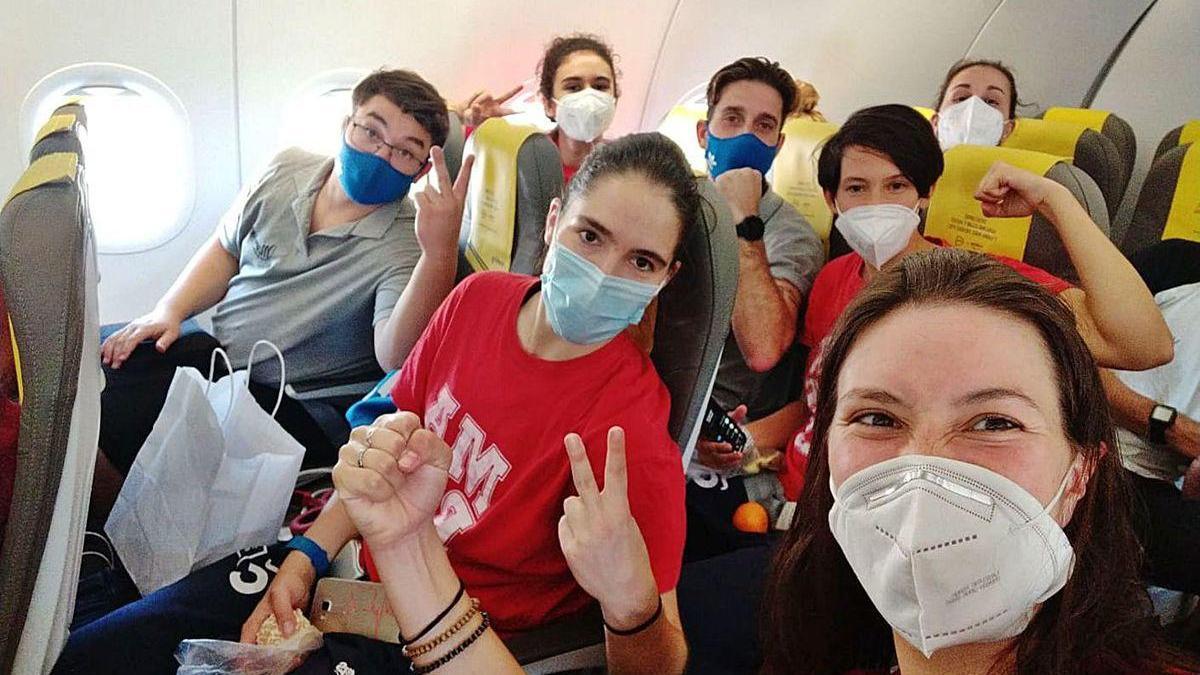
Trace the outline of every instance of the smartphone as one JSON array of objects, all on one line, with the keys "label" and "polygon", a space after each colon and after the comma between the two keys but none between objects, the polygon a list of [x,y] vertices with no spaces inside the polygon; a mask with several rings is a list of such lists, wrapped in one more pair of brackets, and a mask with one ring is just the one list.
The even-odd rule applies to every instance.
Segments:
[{"label": "smartphone", "polygon": [[746,434],[714,400],[710,398],[708,402],[702,423],[700,436],[706,440],[730,443],[734,452],[743,452],[747,439]]},{"label": "smartphone", "polygon": [[310,615],[312,624],[323,632],[351,633],[373,639],[396,644],[401,642],[399,626],[389,606],[383,586],[379,583],[330,577],[326,577],[319,580],[316,586]]}]

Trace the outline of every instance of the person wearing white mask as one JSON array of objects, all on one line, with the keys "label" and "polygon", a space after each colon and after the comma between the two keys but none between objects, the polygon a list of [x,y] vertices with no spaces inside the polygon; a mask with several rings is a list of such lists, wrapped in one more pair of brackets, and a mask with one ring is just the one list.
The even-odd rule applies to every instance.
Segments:
[{"label": "person wearing white mask", "polygon": [[1041,287],[987,256],[953,249],[934,249],[910,255],[883,270],[846,311],[828,346],[820,375],[819,406],[810,481],[769,574],[765,595],[766,673],[888,673],[919,674],[1052,673],[1195,673],[1193,659],[1166,646],[1139,578],[1141,555],[1130,521],[1131,506],[1097,369],[1069,309]]},{"label": "person wearing white mask", "polygon": [[1014,73],[999,61],[975,59],[959,61],[951,67],[941,85],[935,107],[936,111],[931,120],[943,152],[961,144],[997,146],[1013,132],[1019,102]]},{"label": "person wearing white mask", "polygon": [[[915,253],[945,245],[941,241],[926,238],[919,232],[920,212],[925,207],[944,165],[942,152],[927,120],[907,105],[884,105],[859,110],[823,145],[818,162],[818,181],[835,216],[834,224],[854,251],[831,261],[816,276],[800,339],[810,349],[803,399],[747,426],[759,447],[786,449],[780,477],[788,500],[794,502],[802,489],[817,407],[815,374],[820,364],[823,343],[849,303],[879,272]],[[1151,295],[1138,274],[1065,188],[1045,178],[997,161],[983,179],[975,194],[988,217],[1022,217],[1037,211],[1054,225],[1082,279],[1078,288],[1039,269],[1009,258],[996,258],[1061,298],[1075,315],[1082,334],[1098,364],[1130,370],[1149,369],[1172,359],[1172,337]]]},{"label": "person wearing white mask", "polygon": [[[537,67],[539,90],[547,117],[556,122],[556,128],[548,134],[558,148],[563,167],[564,182],[569,182],[583,160],[597,144],[603,142],[603,135],[614,120],[619,93],[613,49],[598,36],[586,34],[573,34],[555,37],[547,47]],[[513,113],[504,103],[521,90],[519,86],[497,97],[481,91],[454,108],[469,131],[491,118]]]}]

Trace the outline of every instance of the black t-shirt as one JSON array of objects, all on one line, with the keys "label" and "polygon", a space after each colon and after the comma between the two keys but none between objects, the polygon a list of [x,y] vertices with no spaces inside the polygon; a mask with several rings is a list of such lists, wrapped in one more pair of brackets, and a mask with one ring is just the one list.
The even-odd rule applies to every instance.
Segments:
[{"label": "black t-shirt", "polygon": [[1159,242],[1142,250],[1130,257],[1131,262],[1153,294],[1183,285],[1200,282],[1200,243],[1182,239],[1167,239]]}]

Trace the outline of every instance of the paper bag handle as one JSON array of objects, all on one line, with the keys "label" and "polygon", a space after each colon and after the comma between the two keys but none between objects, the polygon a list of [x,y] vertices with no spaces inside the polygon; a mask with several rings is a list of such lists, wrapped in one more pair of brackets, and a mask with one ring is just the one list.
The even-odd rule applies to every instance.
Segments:
[{"label": "paper bag handle", "polygon": [[232,412],[234,401],[234,379],[232,376],[234,371],[229,358],[227,354],[223,348],[218,347],[214,349],[210,356],[210,363],[207,380],[204,392],[207,397],[210,387],[214,382],[213,377],[215,373],[216,360],[219,355],[226,364],[230,388],[230,401],[223,423],[228,420]]},{"label": "paper bag handle", "polygon": [[272,342],[265,340],[258,340],[251,348],[247,361],[247,384],[249,384],[250,377],[254,362],[254,355],[257,349],[261,345],[265,345],[274,351],[280,363],[280,379],[279,388],[275,405],[271,413],[271,417],[274,418],[281,404],[286,385],[286,363],[283,355],[280,349]]}]

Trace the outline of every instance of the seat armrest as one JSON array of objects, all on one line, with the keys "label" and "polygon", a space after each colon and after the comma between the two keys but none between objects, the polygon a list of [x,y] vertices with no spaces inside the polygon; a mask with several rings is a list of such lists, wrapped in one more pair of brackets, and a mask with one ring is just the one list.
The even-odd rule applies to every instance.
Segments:
[{"label": "seat armrest", "polygon": [[351,382],[308,388],[297,388],[290,384],[285,386],[285,392],[288,397],[298,401],[306,401],[348,397],[363,397],[375,387],[379,380],[375,379],[370,381]]}]

